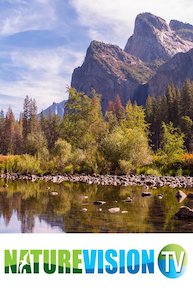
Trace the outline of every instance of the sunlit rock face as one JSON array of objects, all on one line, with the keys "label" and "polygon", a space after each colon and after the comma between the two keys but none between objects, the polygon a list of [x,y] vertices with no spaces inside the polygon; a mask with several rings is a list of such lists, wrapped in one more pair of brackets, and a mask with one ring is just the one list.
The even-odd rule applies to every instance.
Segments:
[{"label": "sunlit rock face", "polygon": [[145,83],[154,75],[154,71],[149,66],[139,59],[127,53],[117,46],[109,44],[105,44],[101,42],[93,41],[88,48],[84,62],[82,66],[75,69],[72,76],[72,81],[71,85],[79,91],[83,92],[89,95],[93,87],[102,97],[102,107],[104,112],[107,108],[109,100],[115,100],[116,96],[119,95],[124,106],[130,98],[132,101],[138,93],[139,88]]},{"label": "sunlit rock face", "polygon": [[185,34],[186,24],[181,23],[181,25],[176,21],[171,21],[169,26],[165,20],[149,13],[144,13],[138,15],[135,22],[135,26],[134,33],[129,39],[125,47],[125,51],[137,57],[146,62],[163,61],[167,61],[176,54],[180,52],[186,52],[193,48],[193,28],[190,24]]}]

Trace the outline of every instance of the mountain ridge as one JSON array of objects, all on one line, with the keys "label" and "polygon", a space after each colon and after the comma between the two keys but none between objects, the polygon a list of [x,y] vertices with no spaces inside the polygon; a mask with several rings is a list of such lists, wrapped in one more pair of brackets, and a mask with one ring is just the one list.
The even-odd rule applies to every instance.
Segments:
[{"label": "mountain ridge", "polygon": [[42,111],[39,115],[43,114],[44,116],[48,117],[50,115],[58,115],[62,117],[64,116],[64,109],[66,101],[66,100],[63,101],[58,103],[54,102],[52,102],[54,103],[47,108],[48,109],[42,110]]},{"label": "mountain ridge", "polygon": [[87,51],[85,59],[82,66],[75,69],[72,76],[71,86],[89,95],[93,87],[98,93],[102,95],[102,107],[104,112],[107,109],[108,103],[111,99],[115,99],[116,95],[119,95],[124,106],[129,99],[135,99],[135,95],[139,85],[142,85],[148,81],[153,75],[154,71],[141,60],[127,53],[116,45],[101,43],[103,42],[92,41]]},{"label": "mountain ridge", "polygon": [[180,53],[176,54],[173,58],[164,64],[159,68],[157,72],[150,81],[148,85],[149,87],[148,89],[149,95],[155,96],[159,96],[163,95],[168,84],[169,83],[174,83],[180,90],[187,79],[189,80],[193,80],[193,49],[191,49],[191,50],[185,53]]},{"label": "mountain ridge", "polygon": [[146,62],[151,62],[159,60],[163,61],[167,61],[177,53],[180,52],[186,52],[193,48],[193,41],[183,39],[183,35],[179,36],[176,32],[176,30],[172,30],[171,26],[176,28],[176,22],[174,26],[174,19],[169,26],[165,20],[150,13],[142,13],[137,16],[135,22],[134,34],[129,38],[125,47],[125,51],[137,57]]},{"label": "mountain ridge", "polygon": [[[107,44],[93,40],[87,50],[85,58],[82,65],[74,69],[72,76],[71,85],[74,88],[89,95],[93,88],[101,95],[103,113],[107,110],[109,101],[114,101],[117,95],[119,95],[124,106],[129,99],[135,101],[139,104],[144,104],[149,93],[156,97],[164,93],[165,85],[171,81],[176,85],[181,87],[183,81],[191,77],[192,70],[187,71],[186,67],[190,67],[187,62],[191,60],[191,54],[188,53],[193,47],[193,25],[176,20],[172,20],[168,23],[162,18],[146,12],[139,14],[136,18],[134,32],[127,42],[124,50],[116,45]],[[177,68],[180,67],[181,71]]]}]

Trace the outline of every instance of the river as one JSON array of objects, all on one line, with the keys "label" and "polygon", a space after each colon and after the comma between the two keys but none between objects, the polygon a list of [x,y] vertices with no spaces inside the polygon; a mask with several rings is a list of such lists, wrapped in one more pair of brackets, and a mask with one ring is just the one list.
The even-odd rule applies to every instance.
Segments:
[{"label": "river", "polygon": [[[80,183],[75,183],[65,182],[58,184],[40,181],[35,182],[27,181],[11,181],[6,184],[4,180],[0,180],[0,232],[3,233],[153,233],[176,232],[193,232],[193,220],[178,220],[173,218],[179,207],[187,204],[187,197],[183,202],[179,203],[175,196],[177,189],[163,187],[158,189],[148,190],[152,192],[152,197],[142,197],[141,194],[145,188],[136,186],[130,187],[119,187],[96,185],[91,185]],[[95,205],[95,201],[105,201],[104,205]],[[113,208],[118,208],[118,212],[114,213],[108,211]],[[125,202],[129,196],[133,202]],[[187,194],[193,190],[184,190]],[[51,192],[58,192],[53,196]]]}]

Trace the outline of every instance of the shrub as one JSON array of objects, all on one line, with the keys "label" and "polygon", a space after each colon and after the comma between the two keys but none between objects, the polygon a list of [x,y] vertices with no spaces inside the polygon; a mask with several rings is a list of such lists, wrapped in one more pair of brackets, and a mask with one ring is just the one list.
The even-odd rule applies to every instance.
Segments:
[{"label": "shrub", "polygon": [[15,172],[17,172],[23,174],[41,174],[42,172],[40,166],[40,161],[36,158],[32,156],[28,155],[23,155],[19,157],[17,161],[17,167]]},{"label": "shrub", "polygon": [[[132,166],[131,165],[131,169],[135,170],[138,166],[139,167],[150,164],[152,161],[151,151],[148,144],[148,139],[145,133],[141,130],[137,128],[127,129],[115,128],[113,132],[107,135],[104,139],[101,144],[101,150],[107,160],[107,161],[111,162],[112,167],[111,168],[114,173],[118,168],[125,171],[130,170],[129,162]],[[123,160],[127,162],[127,167],[125,162],[119,160]],[[120,168],[120,164],[121,166],[123,168]]]},{"label": "shrub", "polygon": [[130,161],[122,160],[120,160],[119,163],[121,174],[126,174],[126,175],[131,173],[133,167]]},{"label": "shrub", "polygon": [[73,165],[69,165],[65,167],[63,171],[64,174],[73,174]]},{"label": "shrub", "polygon": [[146,167],[144,167],[140,169],[139,172],[136,173],[141,174],[155,176],[159,176],[161,175],[160,171],[156,168]]},{"label": "shrub", "polygon": [[20,157],[16,155],[15,156],[11,155],[5,156],[1,155],[0,158],[0,171],[3,173],[12,173],[16,172],[17,168],[17,164]]},{"label": "shrub", "polygon": [[42,151],[43,148],[47,148],[47,142],[45,137],[43,133],[41,132],[36,132],[28,134],[26,142],[26,149],[28,154],[35,155]]}]

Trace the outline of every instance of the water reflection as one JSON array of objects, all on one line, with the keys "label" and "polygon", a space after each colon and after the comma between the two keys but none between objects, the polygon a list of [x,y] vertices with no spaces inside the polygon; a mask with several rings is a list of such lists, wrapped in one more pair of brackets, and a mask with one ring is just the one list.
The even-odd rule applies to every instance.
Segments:
[{"label": "water reflection", "polygon": [[[7,188],[3,187],[4,182],[0,180],[0,233],[32,233],[34,232],[38,233],[87,232],[92,232],[96,233],[105,232],[125,233],[166,232],[193,232],[193,221],[180,221],[173,219],[174,215],[180,206],[188,203],[187,198],[180,204],[175,196],[176,189],[163,188],[152,191],[153,197],[141,197],[142,188],[138,187],[114,187],[79,184],[67,183],[57,184],[40,182],[30,183],[19,181],[9,182]],[[117,207],[121,210],[117,213],[113,214],[108,211],[109,208]],[[101,200],[107,202],[103,205],[94,205],[93,201]],[[50,195],[50,191],[58,192],[58,195],[54,196]],[[124,202],[129,196],[133,202]]]}]

